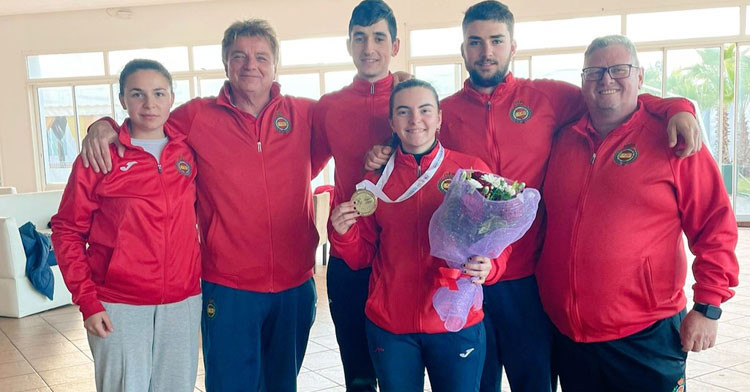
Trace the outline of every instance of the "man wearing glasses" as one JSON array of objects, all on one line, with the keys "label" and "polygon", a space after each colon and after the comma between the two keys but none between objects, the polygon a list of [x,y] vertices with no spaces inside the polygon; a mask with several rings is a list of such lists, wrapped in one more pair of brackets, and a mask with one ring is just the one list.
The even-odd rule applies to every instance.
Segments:
[{"label": "man wearing glasses", "polygon": [[[715,344],[721,304],[735,294],[730,288],[738,285],[738,265],[734,251],[737,240],[736,221],[716,164],[706,147],[688,158],[678,159],[666,145],[666,122],[645,111],[638,93],[644,78],[633,44],[624,36],[609,36],[595,39],[586,50],[582,78],[582,91],[588,112],[583,118],[559,133],[552,151],[544,184],[544,200],[547,210],[547,234],[536,273],[543,307],[556,327],[555,342],[562,388],[573,391],[620,390],[633,391],[685,391],[685,368],[687,352],[708,349]],[[682,237],[683,231],[696,258],[692,266],[696,282],[693,286],[694,309],[686,313],[685,281],[687,264]]]}]

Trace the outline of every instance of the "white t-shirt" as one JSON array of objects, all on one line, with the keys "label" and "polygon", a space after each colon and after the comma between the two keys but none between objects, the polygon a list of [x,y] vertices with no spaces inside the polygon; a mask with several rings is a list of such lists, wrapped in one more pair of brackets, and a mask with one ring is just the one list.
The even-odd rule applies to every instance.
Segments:
[{"label": "white t-shirt", "polygon": [[168,141],[167,137],[157,139],[141,139],[131,138],[131,143],[135,146],[139,146],[152,155],[156,158],[157,162],[160,162],[160,156],[164,148]]}]

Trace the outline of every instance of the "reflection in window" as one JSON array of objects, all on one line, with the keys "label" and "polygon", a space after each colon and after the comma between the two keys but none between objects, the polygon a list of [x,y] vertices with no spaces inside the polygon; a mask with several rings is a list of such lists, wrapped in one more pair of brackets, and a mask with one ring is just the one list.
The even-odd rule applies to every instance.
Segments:
[{"label": "reflection in window", "polygon": [[83,53],[61,54],[30,56],[27,57],[27,67],[28,75],[29,79],[72,77],[89,76],[97,76],[104,75],[104,60],[102,52],[95,52],[91,53]]},{"label": "reflection in window", "polygon": [[336,91],[352,83],[353,80],[356,75],[356,70],[348,70],[346,71],[333,71],[324,73],[324,83],[325,93],[328,93]]},{"label": "reflection in window", "polygon": [[282,40],[280,43],[281,66],[350,63],[351,57],[348,52],[346,44],[347,36],[339,37],[313,38],[308,39],[288,40]]},{"label": "reflection in window", "polygon": [[517,37],[518,50],[579,46],[586,46],[591,42],[592,38],[596,37],[621,33],[621,18],[618,14],[609,16],[602,16],[559,20],[524,22],[515,23],[514,32],[514,37]]},{"label": "reflection in window", "polygon": [[47,183],[62,184],[66,183],[73,163],[78,153],[78,136],[76,132],[76,123],[73,105],[72,87],[50,87],[37,89],[38,95],[40,122],[40,127],[42,131],[42,144],[44,153],[45,177]]},{"label": "reflection in window", "polygon": [[459,90],[459,87],[456,82],[457,77],[461,69],[459,64],[443,64],[441,65],[415,66],[415,77],[421,79],[430,83],[436,90],[440,99],[447,97]]},{"label": "reflection in window", "polygon": [[627,15],[627,36],[635,42],[668,40],[677,39],[712,37],[738,35],[740,31],[740,11],[739,7],[729,7],[725,8],[718,8],[633,14]]},{"label": "reflection in window", "polygon": [[658,96],[662,96],[662,76],[663,68],[662,66],[663,52],[659,51],[655,51],[651,52],[642,52],[638,53],[639,62],[644,74],[644,82],[640,91],[642,93],[647,93]]},{"label": "reflection in window", "polygon": [[194,70],[223,70],[224,68],[222,56],[221,45],[207,45],[205,46],[197,46],[193,47],[193,56]]},{"label": "reflection in window", "polygon": [[110,100],[109,85],[88,85],[84,86],[75,86],[76,111],[78,122],[78,134],[81,139],[86,135],[88,127],[95,121],[101,117],[113,115],[111,108]]},{"label": "reflection in window", "polygon": [[537,79],[554,79],[564,81],[581,87],[581,72],[583,64],[583,54],[562,54],[560,55],[555,55],[533,56],[531,60],[532,70],[532,78]]},{"label": "reflection in window", "polygon": [[320,89],[320,79],[318,73],[310,73],[308,74],[295,74],[279,75],[278,80],[282,87],[282,94],[300,97],[305,97],[318,100],[321,96]]},{"label": "reflection in window", "polygon": [[171,72],[185,71],[189,70],[187,47],[167,47],[169,48],[146,49],[141,49],[112,51],[108,53],[110,74],[114,75],[118,75],[126,63],[134,59],[151,59],[159,62]]},{"label": "reflection in window", "polygon": [[411,47],[411,57],[433,56],[446,55],[460,55],[460,47],[463,41],[463,34],[460,27],[452,27],[450,28],[429,29],[421,30],[414,30],[410,32]]}]

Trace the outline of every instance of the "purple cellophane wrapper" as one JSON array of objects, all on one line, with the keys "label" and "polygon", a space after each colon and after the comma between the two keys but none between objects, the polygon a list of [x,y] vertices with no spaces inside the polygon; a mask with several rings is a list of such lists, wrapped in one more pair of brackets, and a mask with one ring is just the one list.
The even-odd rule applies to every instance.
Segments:
[{"label": "purple cellophane wrapper", "polygon": [[[459,170],[454,177],[441,205],[432,216],[429,227],[429,238],[432,255],[445,260],[450,268],[461,269],[461,265],[471,257],[477,255],[496,259],[507,246],[521,238],[528,230],[536,217],[540,194],[536,189],[527,188],[510,200],[498,201],[488,200],[466,180],[463,179],[463,170]],[[459,290],[452,290],[448,287],[439,287],[433,297],[433,305],[448,331],[460,331],[466,323],[469,311],[473,306],[476,310],[481,308],[483,298],[482,287],[471,283],[471,278],[461,277],[456,283]]]}]

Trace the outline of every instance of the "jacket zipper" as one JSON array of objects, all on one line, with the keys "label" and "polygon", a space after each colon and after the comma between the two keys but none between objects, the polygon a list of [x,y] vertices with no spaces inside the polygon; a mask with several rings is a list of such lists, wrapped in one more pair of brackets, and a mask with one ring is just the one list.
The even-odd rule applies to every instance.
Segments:
[{"label": "jacket zipper", "polygon": [[[164,304],[166,302],[167,282],[167,275],[166,270],[168,262],[167,248],[169,243],[168,240],[168,223],[166,223],[164,229],[164,241],[163,245],[164,249],[164,260],[162,269],[163,279],[163,286],[162,297],[160,303]],[[159,175],[159,179],[161,186],[166,208],[165,215],[166,213],[165,222],[170,222],[170,211],[169,198],[167,194],[166,188],[162,174],[163,170],[160,159],[157,162],[157,168]],[[160,158],[166,156],[165,152],[169,145],[169,141],[162,151]],[[155,161],[157,159],[152,156]]]},{"label": "jacket zipper", "polygon": [[491,99],[486,102],[487,117],[487,124],[486,129],[488,130],[491,148],[493,155],[493,157],[496,161],[494,165],[492,165],[492,170],[499,172],[500,170],[501,164],[498,140],[496,140],[496,136],[493,118],[492,111],[492,104]]},{"label": "jacket zipper", "polygon": [[[417,224],[419,225],[421,218],[421,193],[419,190],[416,195],[417,197]],[[423,254],[423,249],[420,230],[416,230],[417,234],[417,242],[419,245],[419,255],[418,259],[422,259],[421,258]],[[419,331],[423,331],[423,320],[421,316],[421,312],[416,312],[417,320],[417,326]],[[417,266],[419,282],[423,282],[423,271],[422,266]],[[420,289],[419,300],[418,304],[424,303],[425,299],[422,291]],[[417,163],[417,180],[421,175],[421,165]]]},{"label": "jacket zipper", "polygon": [[[581,219],[583,209],[584,209],[587,197],[589,185],[594,171],[594,166],[598,149],[602,147],[595,148],[592,142],[587,138],[589,144],[590,150],[593,150],[586,176],[583,186],[581,188],[581,196],[574,220],[571,242],[571,248],[573,251],[570,275],[571,283],[571,321],[577,326],[577,330],[580,331],[580,335],[585,335],[583,326],[580,315],[580,310],[576,298],[577,287],[576,280],[576,272],[577,256],[576,251],[578,243],[578,231]],[[576,334],[574,329],[574,334]]]}]

